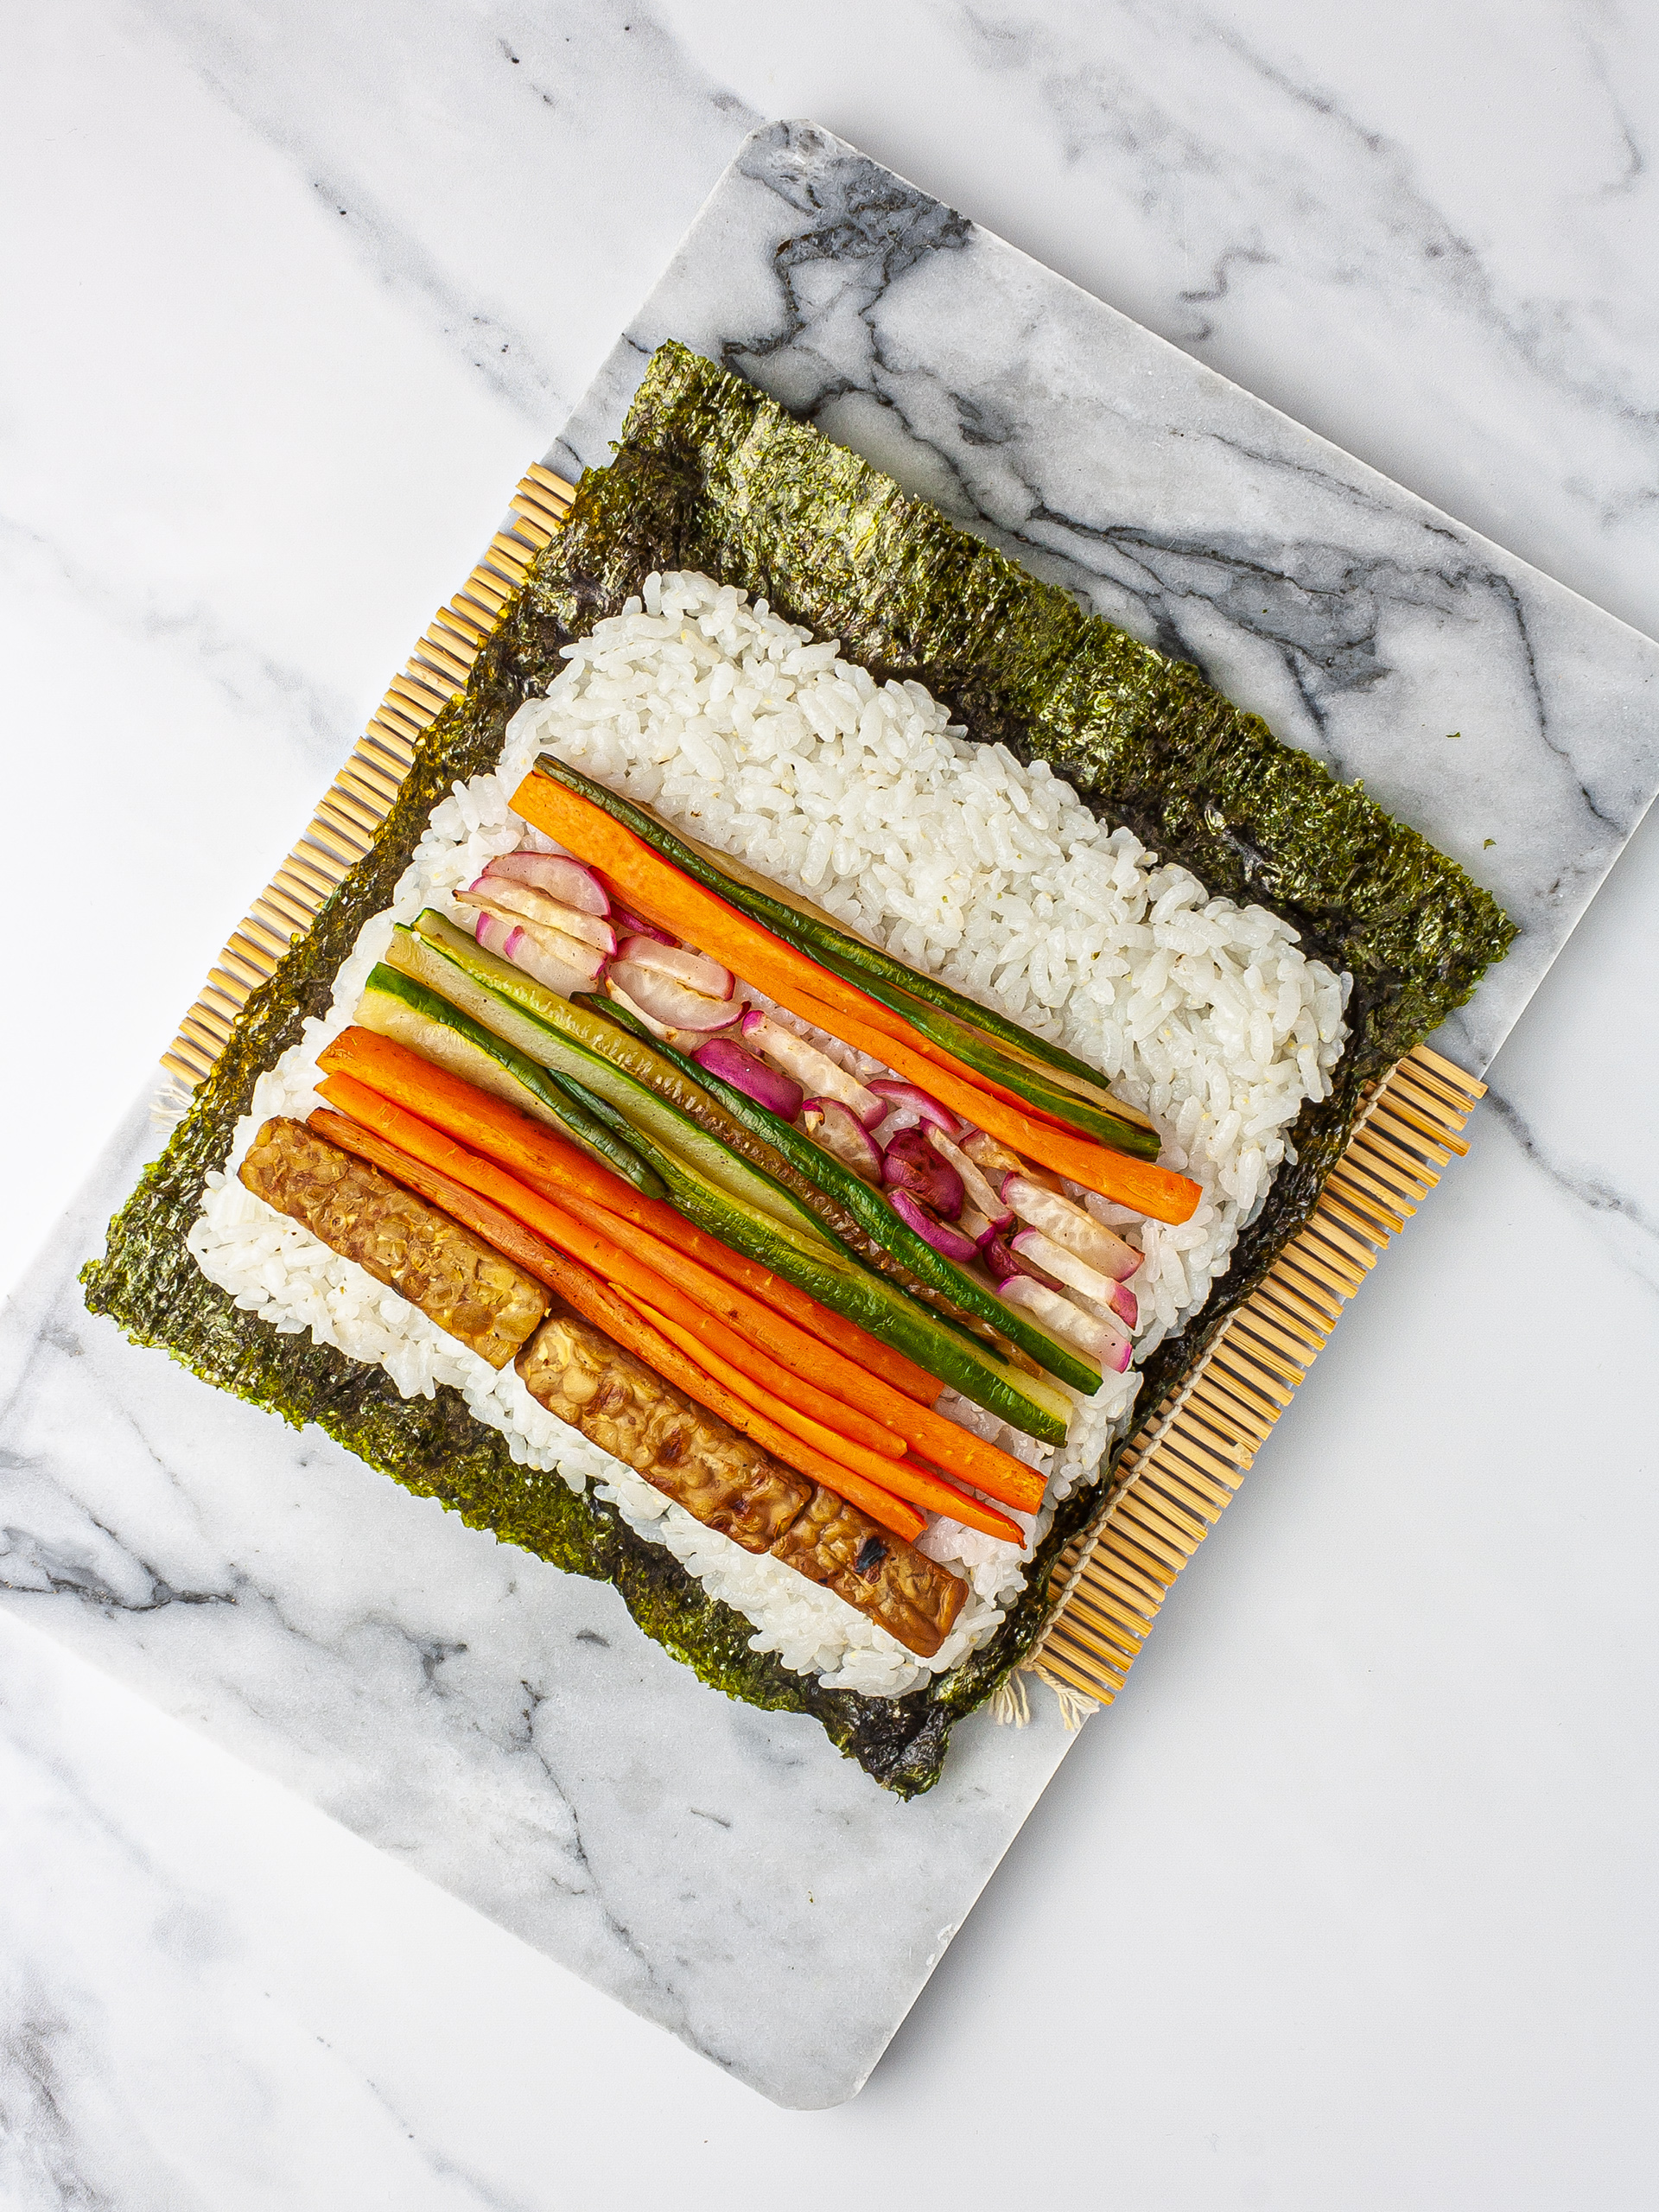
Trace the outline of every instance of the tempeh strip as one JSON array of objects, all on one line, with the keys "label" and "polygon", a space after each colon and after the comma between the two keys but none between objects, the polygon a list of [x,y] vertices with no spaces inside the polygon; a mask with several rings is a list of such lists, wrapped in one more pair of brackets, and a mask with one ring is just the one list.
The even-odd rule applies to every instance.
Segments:
[{"label": "tempeh strip", "polygon": [[700,1521],[753,1554],[769,1551],[817,1493],[814,1484],[774,1462],[758,1445],[730,1430],[582,1317],[559,1311],[547,1320],[518,1358],[518,1371],[533,1396],[557,1418],[621,1461]]},{"label": "tempeh strip", "polygon": [[[354,1122],[384,1138],[388,1144],[505,1209],[532,1230],[557,1219],[550,1199],[491,1160],[482,1159],[350,1077],[329,1073],[319,1085],[321,1094]],[[807,1380],[737,1336],[715,1316],[700,1311],[686,1325],[721,1358],[744,1365],[755,1382],[821,1423],[889,1458],[901,1457],[906,1441],[891,1429]]]},{"label": "tempeh strip", "polygon": [[558,1313],[547,1321],[518,1359],[518,1371],[533,1395],[556,1415],[623,1461],[698,1518],[753,1552],[764,1551],[859,1609],[924,1659],[937,1653],[967,1600],[968,1585],[822,1484],[808,1484],[663,1381],[648,1367],[580,1317]]},{"label": "tempeh strip", "polygon": [[740,1369],[711,1351],[697,1337],[631,1292],[620,1294],[648,1322],[733,1393],[822,1451],[828,1459],[861,1471],[881,1488],[918,1506],[1023,1548],[1026,1535],[1018,1525],[977,1497],[963,1491],[908,1455],[897,1460],[865,1450],[767,1394]]},{"label": "tempeh strip", "polygon": [[280,1116],[265,1122],[244,1160],[238,1177],[247,1189],[416,1306],[435,1323],[499,1370],[512,1359],[543,1316],[550,1302],[536,1271],[524,1268],[402,1185],[295,1120]]},{"label": "tempeh strip", "polygon": [[[917,1535],[925,1523],[921,1514],[859,1471],[791,1433],[776,1420],[736,1396],[639,1315],[599,1274],[542,1240],[511,1214],[460,1183],[327,1109],[317,1109],[309,1124],[346,1149],[357,1153],[444,1210],[557,1294],[581,1315],[607,1332],[658,1375],[776,1458],[860,1505],[904,1537]],[[649,1284],[659,1298],[672,1286]]]},{"label": "tempeh strip", "polygon": [[968,1583],[908,1545],[888,1544],[861,1514],[822,1488],[772,1547],[772,1555],[865,1612],[920,1656],[932,1657],[953,1626],[968,1596]]}]

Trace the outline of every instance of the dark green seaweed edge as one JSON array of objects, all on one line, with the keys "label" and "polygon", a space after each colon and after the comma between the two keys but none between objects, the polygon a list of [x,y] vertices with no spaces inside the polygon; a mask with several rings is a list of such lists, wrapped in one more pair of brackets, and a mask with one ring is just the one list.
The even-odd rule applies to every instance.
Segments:
[{"label": "dark green seaweed edge", "polygon": [[618,608],[652,569],[694,566],[759,594],[882,677],[913,676],[943,696],[974,737],[1052,764],[1102,815],[1128,821],[1164,856],[1187,863],[1210,887],[1285,913],[1312,949],[1356,973],[1355,1029],[1333,1098],[1306,1109],[1294,1131],[1299,1162],[1281,1172],[1199,1321],[1148,1362],[1143,1402],[1155,1405],[1306,1218],[1351,1129],[1364,1084],[1461,1002],[1514,932],[1494,903],[1452,862],[1175,664],[1082,611],[743,383],[676,345],[654,355],[611,467],[585,474],[571,518],[505,607],[463,691],[429,727],[382,831],[235,1022],[230,1040],[163,1152],[109,1227],[105,1255],[82,1270],[86,1304],[205,1380],[302,1426],[309,1420],[380,1471],[563,1569],[614,1582],[639,1626],[713,1688],[766,1708],[808,1713],[880,1783],[907,1797],[938,1780],[951,1725],[982,1701],[1036,1640],[1053,1560],[1097,1510],[1103,1491],[1086,1488],[1062,1504],[998,1636],[949,1675],[898,1700],[828,1690],[748,1648],[751,1624],[704,1592],[664,1549],[635,1535],[610,1505],[512,1462],[504,1438],[474,1421],[454,1390],[406,1402],[383,1371],[252,1319],[201,1274],[184,1243],[207,1173],[221,1164],[257,1077],[330,1001],[334,978],[365,918],[386,906],[434,806],[455,782],[494,766],[507,719],[557,671],[559,651]]}]

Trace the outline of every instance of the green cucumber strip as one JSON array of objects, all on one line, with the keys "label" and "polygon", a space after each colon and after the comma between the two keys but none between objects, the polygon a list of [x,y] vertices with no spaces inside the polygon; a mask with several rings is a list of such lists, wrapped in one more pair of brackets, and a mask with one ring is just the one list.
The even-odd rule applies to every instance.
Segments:
[{"label": "green cucumber strip", "polygon": [[[536,767],[601,807],[669,861],[802,952],[903,1015],[917,1031],[988,1077],[1099,1140],[1135,1156],[1155,1160],[1161,1143],[1156,1134],[1116,1113],[1099,1073],[1071,1054],[874,947],[725,871],[636,805],[550,754],[539,755]],[[1086,1087],[1089,1096],[1038,1075],[1028,1061],[1044,1063]]]},{"label": "green cucumber strip", "polygon": [[[682,1071],[701,1079],[728,1110],[766,1136],[791,1163],[838,1198],[876,1240],[896,1255],[921,1281],[950,1299],[958,1307],[991,1324],[1057,1377],[1085,1395],[1092,1395],[1101,1386],[1100,1371],[1074,1351],[1045,1330],[1029,1316],[1008,1306],[903,1222],[887,1200],[801,1131],[661,1043],[658,1051],[680,1063]],[[999,1361],[1011,1386],[1020,1387],[1027,1378]],[[613,1017],[620,1024],[630,1019],[620,1007]],[[990,1347],[980,1347],[984,1357],[995,1358]],[[976,1341],[963,1332],[964,1344]],[[941,1315],[934,1319],[950,1327]]]},{"label": "green cucumber strip", "polygon": [[420,981],[556,1077],[571,1078],[596,1100],[602,1100],[623,1119],[611,1124],[623,1141],[650,1155],[645,1137],[697,1165],[710,1180],[779,1219],[825,1236],[817,1217],[791,1194],[701,1128],[690,1116],[639,1078],[579,1041],[526,1003],[496,987],[493,957],[435,913],[429,917],[446,934],[395,928],[386,963]]},{"label": "green cucumber strip", "polygon": [[354,1018],[361,1026],[399,1042],[430,1061],[558,1130],[620,1174],[645,1196],[664,1197],[664,1184],[630,1143],[561,1088],[543,1067],[414,977],[381,963],[372,969]]},{"label": "green cucumber strip", "polygon": [[821,1234],[780,1220],[719,1186],[690,1161],[676,1154],[572,1077],[551,1078],[639,1147],[665,1187],[671,1204],[696,1225],[913,1359],[947,1385],[1040,1440],[1058,1442],[1065,1437],[1071,1408],[1059,1395],[1030,1389],[1033,1379],[1008,1366],[995,1351]]},{"label": "green cucumber strip", "polygon": [[[544,992],[560,1015],[560,1028],[533,1010],[527,994],[496,991],[491,972],[496,963],[440,915],[423,915],[419,933],[397,928],[388,957],[397,972],[412,976],[440,1003],[450,1002],[544,1070],[552,1094],[644,1158],[673,1204],[696,1224],[896,1347],[959,1392],[1044,1440],[1058,1440],[1065,1430],[1051,1403],[1031,1401],[1016,1371],[992,1363],[993,1355],[866,1265],[786,1192],[708,1134],[692,1116],[568,1031],[579,1023],[586,1035],[604,1026],[602,1019]],[[671,1068],[664,1058],[666,1072],[704,1088],[694,1063]]]}]

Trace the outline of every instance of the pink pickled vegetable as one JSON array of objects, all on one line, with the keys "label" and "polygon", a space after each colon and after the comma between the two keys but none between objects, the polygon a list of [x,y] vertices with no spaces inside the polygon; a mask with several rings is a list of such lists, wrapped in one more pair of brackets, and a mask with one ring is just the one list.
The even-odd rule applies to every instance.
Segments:
[{"label": "pink pickled vegetable", "polygon": [[998,1227],[1006,1227],[1014,1217],[1011,1208],[1002,1201],[996,1188],[964,1150],[936,1124],[929,1123],[924,1131],[929,1144],[956,1170],[963,1183],[967,1201]]},{"label": "pink pickled vegetable", "polygon": [[915,1116],[918,1122],[938,1127],[947,1136],[955,1139],[963,1126],[938,1100],[914,1084],[894,1078],[883,1078],[872,1081],[868,1089],[887,1103],[888,1107]]},{"label": "pink pickled vegetable", "polygon": [[713,960],[680,946],[636,933],[624,938],[617,952],[621,962],[658,971],[705,997],[729,1001],[735,984],[731,971]]},{"label": "pink pickled vegetable", "polygon": [[964,1195],[962,1179],[955,1168],[929,1145],[919,1127],[898,1132],[886,1147],[882,1169],[883,1180],[892,1190],[906,1192],[942,1216],[953,1218],[960,1211]]},{"label": "pink pickled vegetable", "polygon": [[470,887],[455,893],[457,903],[465,906],[486,905],[513,914],[592,946],[606,957],[617,950],[617,936],[609,921],[555,900],[534,887],[509,877],[492,875],[488,871]]},{"label": "pink pickled vegetable", "polygon": [[474,931],[478,943],[486,950],[505,958],[548,988],[566,997],[588,988],[603,958],[592,948],[560,937],[556,945],[540,941],[553,938],[554,932],[540,932],[513,917],[482,908],[477,915]]},{"label": "pink pickled vegetable", "polygon": [[757,1007],[750,1007],[744,1016],[744,1038],[749,1046],[797,1080],[814,1097],[836,1100],[849,1109],[866,1129],[873,1128],[885,1117],[888,1104],[816,1047]]},{"label": "pink pickled vegetable", "polygon": [[485,872],[488,876],[509,879],[533,887],[553,900],[588,915],[603,918],[610,911],[610,899],[593,869],[570,857],[522,851],[498,856],[488,863]]},{"label": "pink pickled vegetable", "polygon": [[1114,1320],[1090,1316],[1060,1293],[1025,1274],[1014,1274],[998,1284],[998,1295],[1008,1305],[1033,1314],[1051,1332],[1112,1370],[1123,1373],[1130,1363],[1132,1347],[1128,1334]]},{"label": "pink pickled vegetable", "polygon": [[786,1121],[792,1122],[802,1109],[803,1093],[798,1084],[770,1067],[731,1039],[720,1036],[700,1046],[690,1056],[711,1075],[728,1084]]},{"label": "pink pickled vegetable", "polygon": [[[609,974],[630,1003],[652,1025],[670,1029],[707,1032],[729,1026],[734,1013],[729,1001],[702,995],[660,969],[620,959],[613,963]],[[642,942],[635,938],[625,941],[630,947]]]},{"label": "pink pickled vegetable", "polygon": [[1012,1249],[1027,1266],[1033,1266],[1044,1275],[1111,1309],[1127,1325],[1133,1328],[1138,1316],[1137,1299],[1123,1282],[1104,1274],[1036,1227],[1023,1227],[1007,1240]]},{"label": "pink pickled vegetable", "polygon": [[899,1186],[888,1192],[889,1201],[900,1218],[943,1255],[960,1264],[974,1258],[976,1249],[971,1240],[953,1225],[941,1220],[937,1214],[906,1189]]},{"label": "pink pickled vegetable", "polygon": [[1002,1200],[1023,1223],[1039,1230],[1103,1274],[1125,1281],[1141,1264],[1142,1254],[1070,1199],[1033,1180],[1027,1171],[1006,1176],[1000,1185]]},{"label": "pink pickled vegetable", "polygon": [[882,1181],[882,1155],[863,1124],[845,1103],[837,1099],[815,1097],[806,1100],[801,1112],[801,1125],[808,1135],[861,1179],[879,1190]]}]

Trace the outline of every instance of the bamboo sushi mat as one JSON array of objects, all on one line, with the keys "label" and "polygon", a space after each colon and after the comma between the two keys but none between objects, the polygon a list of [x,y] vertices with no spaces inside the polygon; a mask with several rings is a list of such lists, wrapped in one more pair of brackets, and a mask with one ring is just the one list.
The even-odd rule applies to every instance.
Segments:
[{"label": "bamboo sushi mat", "polygon": [[[1064,1552],[1052,1573],[1049,1625],[1022,1668],[1053,1688],[1071,1720],[1115,1698],[1179,1572],[1214,1524],[1380,1253],[1428,1194],[1452,1156],[1468,1151],[1461,1133],[1485,1086],[1422,1045],[1371,1088],[1349,1142],[1308,1220],[1255,1290],[1230,1314],[1180,1387],[1146,1415],[1122,1450],[1101,1514]],[[465,683],[481,646],[570,507],[574,488],[537,463],[525,474],[511,503],[511,514],[456,596],[437,612],[295,847],[229,941],[162,1062],[174,1089],[188,1096],[213,1067],[243,1006],[372,842],[413,759],[417,738]],[[1024,1693],[1002,1700],[1004,1717],[1019,1717]]]}]

